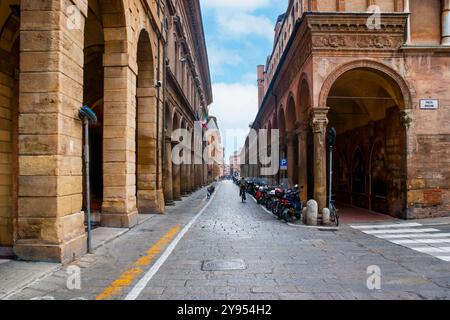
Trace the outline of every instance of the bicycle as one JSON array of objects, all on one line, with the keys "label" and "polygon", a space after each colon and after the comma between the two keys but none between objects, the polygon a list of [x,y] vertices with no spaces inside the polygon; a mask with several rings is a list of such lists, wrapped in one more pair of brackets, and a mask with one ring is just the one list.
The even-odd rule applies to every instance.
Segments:
[{"label": "bicycle", "polygon": [[330,220],[338,226],[339,226],[339,210],[337,209],[334,201],[331,201],[330,204],[330,209],[329,207],[330,213]]},{"label": "bicycle", "polygon": [[245,203],[246,201],[246,188],[242,187],[241,186],[240,194],[242,199],[242,203]]}]

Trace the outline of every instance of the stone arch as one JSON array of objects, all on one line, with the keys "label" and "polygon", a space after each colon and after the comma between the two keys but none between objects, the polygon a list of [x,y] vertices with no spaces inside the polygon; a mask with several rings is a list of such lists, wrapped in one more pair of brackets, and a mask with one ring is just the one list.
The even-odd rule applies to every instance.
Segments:
[{"label": "stone arch", "polygon": [[0,153],[0,157],[2,165],[2,173],[0,179],[0,255],[13,257],[13,247],[17,232],[18,204],[18,125],[19,103],[19,81],[20,59],[20,15],[9,8],[9,5],[16,5],[20,1],[2,1],[0,5],[1,12],[10,12],[5,17],[5,21],[0,21],[0,86],[2,87],[0,103],[1,114],[0,115],[0,142],[1,148]]},{"label": "stone arch", "polygon": [[160,212],[163,210],[158,203],[157,184],[157,123],[157,112],[155,88],[155,68],[153,58],[153,53],[149,33],[144,29],[142,29],[139,38],[137,48],[137,63],[136,114],[136,167],[137,207],[140,213],[147,213]]},{"label": "stone arch", "polygon": [[403,103],[399,103],[399,105],[403,105],[405,109],[412,109],[412,96],[408,85],[402,76],[389,66],[379,62],[371,60],[361,60],[357,61],[354,61],[341,65],[334,70],[323,83],[319,96],[318,105],[321,107],[327,107],[327,100],[332,87],[337,80],[344,74],[349,71],[356,69],[367,69],[377,71],[387,76],[397,84],[402,93],[402,97],[398,98],[403,99]]},{"label": "stone arch", "polygon": [[[103,154],[104,146],[104,136],[103,132],[104,118],[104,77],[103,58],[105,51],[105,41],[102,14],[102,9],[99,1],[89,0],[88,7],[87,16],[85,20],[84,37],[84,54],[83,77],[83,105],[87,105],[97,114],[98,122],[89,126],[90,165],[90,204],[92,212],[93,222],[100,222],[100,216],[98,215],[102,210],[104,190]],[[87,204],[85,181],[86,177],[85,172],[85,164],[83,160],[83,207],[86,211]],[[83,140],[85,139],[83,131]]]},{"label": "stone arch", "polygon": [[303,122],[307,122],[309,117],[308,114],[310,107],[311,109],[312,103],[311,105],[312,97],[311,88],[309,84],[310,83],[306,74],[303,74],[300,81],[298,90],[296,111],[297,117],[297,121]]},{"label": "stone arch", "polygon": [[293,132],[295,129],[297,121],[296,106],[295,100],[293,95],[291,94],[290,93],[288,100],[285,114],[286,116],[286,128],[289,132]]},{"label": "stone arch", "polygon": [[[354,206],[400,217],[405,215],[406,207],[407,133],[406,129],[401,120],[403,112],[411,107],[411,97],[406,82],[394,71],[385,65],[375,62],[365,60],[340,66],[325,82],[322,89],[320,100],[321,105],[329,108],[327,115],[329,128],[334,127],[338,135],[335,153],[347,152],[347,158],[350,162],[352,178],[350,192],[338,192],[336,201]],[[372,168],[373,148],[376,142],[380,140],[384,141],[386,160],[390,166],[384,166],[385,171],[378,175],[378,184],[377,188],[384,184],[387,190],[387,195],[380,194],[373,198],[371,191],[372,185],[370,178]],[[354,149],[359,150],[364,160],[364,166],[365,174],[364,181],[355,181],[355,156]],[[335,79],[330,86],[329,79]],[[321,97],[327,93],[326,100]]]},{"label": "stone arch", "polygon": [[[172,163],[172,174],[173,194],[173,198],[176,202],[177,201],[181,200],[181,166],[174,163]],[[175,111],[174,110],[172,122],[172,126],[173,132],[181,128],[182,118],[182,116],[180,115]]]}]

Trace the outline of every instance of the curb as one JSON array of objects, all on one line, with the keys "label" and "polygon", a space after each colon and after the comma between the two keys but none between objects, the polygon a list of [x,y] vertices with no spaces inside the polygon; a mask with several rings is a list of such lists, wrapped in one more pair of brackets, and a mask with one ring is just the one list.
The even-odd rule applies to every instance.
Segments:
[{"label": "curb", "polygon": [[[339,227],[335,227],[319,226],[312,226],[298,225],[290,223],[285,223],[289,226],[295,228],[314,229],[318,230],[329,231],[339,231],[340,229]],[[265,212],[269,214],[273,217],[278,219],[278,217],[261,205],[258,206],[263,209]],[[252,196],[253,200],[257,203],[256,199]]]}]

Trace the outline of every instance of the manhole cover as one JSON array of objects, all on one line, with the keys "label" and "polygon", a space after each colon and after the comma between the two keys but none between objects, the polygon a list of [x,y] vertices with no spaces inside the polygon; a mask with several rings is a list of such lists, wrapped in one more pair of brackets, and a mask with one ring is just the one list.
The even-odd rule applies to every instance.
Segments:
[{"label": "manhole cover", "polygon": [[204,261],[202,267],[202,271],[228,271],[239,270],[243,270],[247,269],[247,267],[244,261],[239,259],[235,260],[214,260]]}]

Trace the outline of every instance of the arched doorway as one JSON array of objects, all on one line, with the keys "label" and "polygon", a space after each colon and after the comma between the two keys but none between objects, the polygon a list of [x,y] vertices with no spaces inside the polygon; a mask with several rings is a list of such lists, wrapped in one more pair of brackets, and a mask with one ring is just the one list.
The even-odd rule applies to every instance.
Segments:
[{"label": "arched doorway", "polygon": [[136,189],[137,207],[140,213],[145,214],[154,213],[157,208],[157,164],[156,117],[156,101],[154,91],[154,81],[155,75],[154,70],[152,49],[149,35],[146,30],[142,30],[139,37],[137,51],[137,63],[138,69],[136,93]]},{"label": "arched doorway", "polygon": [[[334,184],[337,202],[399,217],[404,217],[406,206],[406,131],[401,122],[401,111],[405,109],[405,98],[401,87],[390,75],[375,68],[365,67],[357,67],[343,72],[337,77],[332,85],[327,97],[329,128],[334,127],[338,133],[337,142],[334,152],[334,165],[335,179],[339,182]],[[343,170],[352,174],[350,179],[343,179]]]},{"label": "arched doorway", "polygon": [[[100,4],[95,0],[89,0],[88,15],[85,23],[84,42],[83,104],[91,108],[96,114],[98,118],[98,123],[89,127],[90,165],[90,186],[92,217],[92,221],[94,225],[100,223],[103,200],[103,136],[104,114],[104,75],[103,58],[105,45],[104,40],[103,24],[101,18],[102,14]],[[85,178],[86,179],[84,160],[83,162],[83,210],[86,212],[87,205],[86,200]],[[83,131],[83,141],[85,140]]]},{"label": "arched doorway", "polygon": [[1,165],[0,182],[0,256],[11,257],[13,256],[12,246],[14,245],[17,219],[18,201],[18,185],[17,181],[18,171],[18,125],[19,91],[20,49],[20,41],[19,37],[20,29],[20,1],[1,1],[0,6],[1,12],[6,14],[0,16],[0,24],[1,28],[0,39],[0,85],[2,89],[0,93],[0,161]]}]

